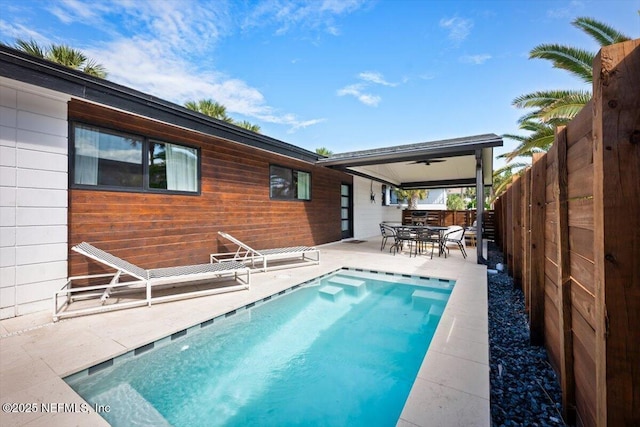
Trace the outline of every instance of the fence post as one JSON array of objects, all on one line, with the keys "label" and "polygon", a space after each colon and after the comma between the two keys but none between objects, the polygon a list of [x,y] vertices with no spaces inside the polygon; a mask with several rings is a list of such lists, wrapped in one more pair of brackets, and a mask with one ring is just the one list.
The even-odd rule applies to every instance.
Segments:
[{"label": "fence post", "polygon": [[639,197],[640,163],[640,39],[603,47],[594,60],[593,83],[594,116],[593,123],[594,203],[594,258],[596,329],[596,422],[598,426],[640,425],[640,201]]},{"label": "fence post", "polygon": [[530,252],[531,254],[530,241],[530,219],[531,208],[530,204],[531,182],[531,168],[527,168],[522,178],[523,182],[522,189],[522,246],[523,250],[522,267],[522,285],[525,297],[525,311],[529,314],[531,301],[531,277]]},{"label": "fence post", "polygon": [[512,269],[513,284],[514,288],[522,289],[522,224],[521,203],[522,199],[521,196],[523,180],[520,176],[514,182],[511,188],[512,190],[512,214],[513,256],[513,271]]},{"label": "fence post", "polygon": [[534,153],[531,171],[531,230],[530,234],[531,252],[530,256],[531,274],[530,292],[531,302],[531,310],[529,314],[530,324],[530,344],[539,346],[544,344],[544,318],[545,296],[545,234],[546,172],[546,155],[539,153]]},{"label": "fence post", "polygon": [[557,261],[558,271],[557,275],[560,343],[560,361],[561,383],[563,394],[563,407],[565,420],[572,424],[575,417],[575,379],[573,361],[572,317],[569,242],[568,205],[567,133],[565,126],[556,128],[555,143],[557,147],[557,160],[556,177],[554,181],[554,194],[557,206],[555,220],[557,244]]}]

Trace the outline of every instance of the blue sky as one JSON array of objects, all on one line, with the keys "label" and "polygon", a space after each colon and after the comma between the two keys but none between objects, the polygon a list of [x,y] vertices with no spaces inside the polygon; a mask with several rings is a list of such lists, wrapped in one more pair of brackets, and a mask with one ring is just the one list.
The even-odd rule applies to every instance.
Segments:
[{"label": "blue sky", "polygon": [[[586,16],[603,21],[633,38],[640,38],[640,0],[494,0],[490,1],[422,0],[255,0],[229,1],[219,0],[0,0],[0,41],[12,44],[16,38],[33,39],[41,44],[66,44],[82,50],[107,68],[108,79],[179,104],[209,97],[225,105],[231,117],[261,125],[262,133],[313,151],[319,147],[341,152],[489,133],[519,133],[517,121],[525,112],[510,106],[516,96],[539,90],[589,87],[562,70],[553,69],[548,61],[527,58],[530,50],[540,43],[559,43],[597,51],[597,43],[569,23],[577,17]],[[505,140],[505,148],[496,152],[515,148],[515,142]]]}]

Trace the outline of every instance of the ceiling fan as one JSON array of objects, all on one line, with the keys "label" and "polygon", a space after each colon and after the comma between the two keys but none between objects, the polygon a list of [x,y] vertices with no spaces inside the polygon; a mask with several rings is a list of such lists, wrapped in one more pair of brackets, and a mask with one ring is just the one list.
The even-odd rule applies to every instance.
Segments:
[{"label": "ceiling fan", "polygon": [[426,159],[424,160],[420,160],[410,163],[413,164],[424,164],[428,166],[432,163],[443,162],[447,161],[444,159]]}]

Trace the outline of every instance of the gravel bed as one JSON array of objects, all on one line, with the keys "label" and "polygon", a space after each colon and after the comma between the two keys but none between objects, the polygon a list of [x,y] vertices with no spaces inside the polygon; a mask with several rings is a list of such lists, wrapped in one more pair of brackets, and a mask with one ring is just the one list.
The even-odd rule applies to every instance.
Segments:
[{"label": "gravel bed", "polygon": [[[498,272],[497,274],[488,274],[488,292],[491,383],[490,401],[492,422],[493,426],[565,426],[562,416],[561,391],[557,377],[550,364],[544,347],[531,346],[529,342],[529,330],[527,318],[524,308],[524,296],[522,291],[513,287],[513,279],[505,273]],[[493,242],[489,242],[488,260],[486,262],[488,269],[495,269],[498,263],[503,263],[503,255]]]}]

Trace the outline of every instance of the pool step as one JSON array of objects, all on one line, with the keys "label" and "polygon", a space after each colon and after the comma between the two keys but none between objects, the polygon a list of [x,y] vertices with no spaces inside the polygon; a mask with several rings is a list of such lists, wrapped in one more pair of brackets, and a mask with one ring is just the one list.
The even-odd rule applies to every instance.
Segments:
[{"label": "pool step", "polygon": [[329,279],[327,283],[331,286],[335,286],[345,290],[345,292],[351,295],[362,296],[366,291],[366,280],[348,278],[339,276],[336,276]]},{"label": "pool step", "polygon": [[412,298],[413,306],[416,308],[439,307],[437,306],[443,307],[446,303],[450,295],[439,292],[428,290],[418,289],[420,290],[415,290],[412,294]]},{"label": "pool step", "polygon": [[438,322],[439,320],[442,316],[444,309],[444,307],[439,305],[432,305],[429,310],[428,314],[427,315],[427,322],[429,323],[434,322]]},{"label": "pool step", "polygon": [[319,293],[322,297],[332,301],[336,301],[343,293],[343,288],[336,286],[329,285],[325,285],[325,286],[319,289]]}]

